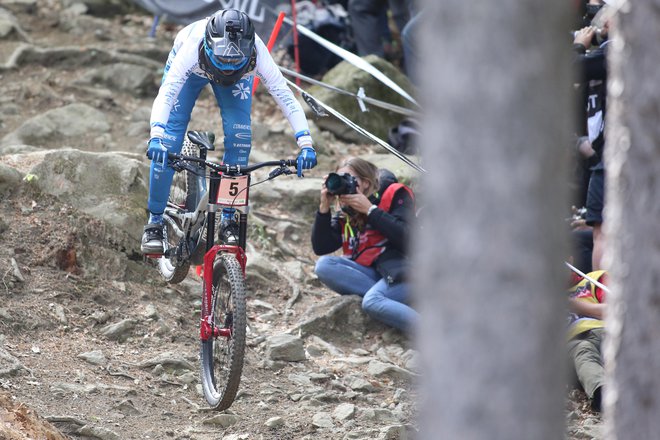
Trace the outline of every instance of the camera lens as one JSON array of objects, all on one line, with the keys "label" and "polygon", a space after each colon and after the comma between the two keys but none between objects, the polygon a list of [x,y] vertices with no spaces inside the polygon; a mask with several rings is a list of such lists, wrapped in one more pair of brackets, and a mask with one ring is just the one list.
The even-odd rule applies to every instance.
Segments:
[{"label": "camera lens", "polygon": [[344,187],[345,182],[343,178],[339,175],[335,173],[330,173],[327,178],[325,184],[328,192],[335,195],[340,194]]}]

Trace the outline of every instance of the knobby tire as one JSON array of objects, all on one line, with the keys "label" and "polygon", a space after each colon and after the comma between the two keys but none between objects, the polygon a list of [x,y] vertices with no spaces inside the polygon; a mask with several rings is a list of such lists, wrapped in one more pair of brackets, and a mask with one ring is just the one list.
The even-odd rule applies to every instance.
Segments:
[{"label": "knobby tire", "polygon": [[219,411],[225,410],[231,406],[238,392],[243,366],[245,350],[247,321],[246,314],[246,289],[242,269],[236,258],[233,254],[222,253],[217,255],[213,268],[213,295],[211,304],[206,304],[205,299],[202,305],[203,317],[214,307],[215,325],[221,328],[230,328],[231,336],[210,337],[207,341],[202,341],[200,350],[202,383],[205,398],[212,408]]},{"label": "knobby tire", "polygon": [[[188,211],[196,209],[195,203],[199,189],[198,180],[194,174],[186,170],[175,173],[170,190],[168,202],[179,206]],[[161,257],[158,265],[159,271],[164,280],[171,284],[176,284],[181,282],[187,277],[190,267],[190,261],[181,262],[177,264],[169,258]],[[176,248],[179,244],[180,238],[176,236],[170,224],[166,220],[165,224],[166,244],[166,249],[172,247]],[[183,142],[182,155],[199,157],[199,149],[192,142],[187,139]]]}]

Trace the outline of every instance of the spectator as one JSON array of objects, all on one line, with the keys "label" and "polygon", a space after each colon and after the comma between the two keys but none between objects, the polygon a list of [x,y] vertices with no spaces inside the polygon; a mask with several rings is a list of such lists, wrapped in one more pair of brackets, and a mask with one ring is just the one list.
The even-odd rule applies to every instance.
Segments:
[{"label": "spectator", "polygon": [[[348,158],[339,167],[336,174],[331,174],[322,185],[320,203],[312,229],[312,245],[315,253],[322,256],[317,262],[315,270],[319,279],[331,289],[343,295],[355,294],[363,298],[362,307],[367,314],[378,320],[403,331],[409,331],[419,316],[410,306],[410,288],[405,279],[407,262],[406,253],[408,222],[414,211],[414,197],[412,191],[406,186],[397,182],[391,173],[383,172],[379,183],[378,169],[375,165],[360,158]],[[333,217],[330,211],[333,201],[338,202],[339,212]],[[336,251],[342,247],[343,256],[325,255]],[[345,182],[346,191],[336,185],[337,181]]]},{"label": "spectator", "polygon": [[[569,310],[570,308],[568,335],[568,352],[576,372],[578,380],[591,402],[592,410],[601,411],[601,400],[604,381],[604,374],[602,352],[602,345],[604,333],[605,293],[603,289],[595,285],[586,279],[582,279],[581,281],[569,289]],[[605,286],[607,276],[605,271],[596,271],[586,275]]]},{"label": "spectator", "polygon": [[[358,55],[363,56],[374,54],[385,59],[385,51],[383,43],[383,18],[386,13],[388,5],[388,0],[349,0],[348,5],[348,11],[351,18],[351,26],[357,49]],[[410,12],[412,5],[412,0],[389,0],[389,6],[397,26],[401,31],[410,18]]]},{"label": "spectator", "polygon": [[417,37],[419,30],[422,14],[418,13],[408,22],[402,30],[401,36],[403,51],[404,69],[409,79],[415,84],[417,84],[419,80],[416,73],[416,67],[420,60],[419,57],[419,49],[417,45]]},{"label": "spectator", "polygon": [[[596,270],[602,267],[602,255],[604,247],[603,222],[605,170],[603,160],[603,151],[605,143],[604,130],[606,107],[607,64],[606,60],[608,41],[608,35],[614,10],[607,5],[602,5],[601,10],[595,16],[591,26],[582,29],[575,34],[574,46],[578,56],[579,80],[586,90],[584,105],[586,109],[586,123],[583,128],[587,135],[579,140],[578,147],[582,155],[591,163],[596,163],[591,167],[586,204],[587,210],[586,223],[593,227],[593,238],[592,269]],[[600,45],[595,49],[589,50],[594,39]],[[603,3],[598,0],[590,0],[589,4],[596,3]]]}]

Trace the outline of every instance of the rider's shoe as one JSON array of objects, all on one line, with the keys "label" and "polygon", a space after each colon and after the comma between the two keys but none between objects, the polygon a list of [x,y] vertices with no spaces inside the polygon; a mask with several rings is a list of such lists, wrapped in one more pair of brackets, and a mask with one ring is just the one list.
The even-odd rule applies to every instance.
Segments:
[{"label": "rider's shoe", "polygon": [[220,239],[223,244],[233,246],[238,245],[239,233],[239,225],[233,220],[228,220],[221,223]]},{"label": "rider's shoe", "polygon": [[141,243],[141,250],[143,254],[150,255],[156,255],[163,254],[164,250],[164,246],[163,242],[164,238],[163,231],[163,224],[151,223],[149,224],[145,225]]}]

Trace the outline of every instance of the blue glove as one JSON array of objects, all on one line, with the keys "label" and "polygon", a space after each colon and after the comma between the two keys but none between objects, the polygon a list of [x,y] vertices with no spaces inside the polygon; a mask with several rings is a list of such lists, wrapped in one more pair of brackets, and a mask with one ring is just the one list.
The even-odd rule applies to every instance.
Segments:
[{"label": "blue glove", "polygon": [[168,149],[162,144],[162,140],[159,138],[151,138],[148,144],[148,148],[146,154],[148,158],[157,163],[165,163],[167,159]]},{"label": "blue glove", "polygon": [[315,151],[313,147],[303,147],[300,153],[297,158],[297,173],[298,177],[302,177],[302,171],[305,169],[310,169],[317,165],[316,155]]}]

